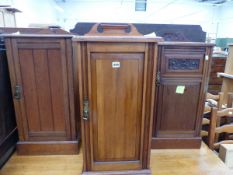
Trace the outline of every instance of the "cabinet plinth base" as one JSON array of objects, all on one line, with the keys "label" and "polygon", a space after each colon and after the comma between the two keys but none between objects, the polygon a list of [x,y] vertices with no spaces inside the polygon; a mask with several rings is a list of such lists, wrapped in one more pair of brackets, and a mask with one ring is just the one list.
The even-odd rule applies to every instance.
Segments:
[{"label": "cabinet plinth base", "polygon": [[149,169],[145,169],[141,170],[134,170],[118,171],[96,171],[94,172],[95,171],[91,172],[82,172],[82,175],[151,175],[151,170]]},{"label": "cabinet plinth base", "polygon": [[34,142],[18,142],[17,145],[17,153],[20,155],[65,155],[78,154],[79,152],[79,146],[80,141],[50,141],[36,142],[32,141]]},{"label": "cabinet plinth base", "polygon": [[201,139],[200,137],[196,137],[194,138],[152,138],[152,142],[151,147],[153,149],[199,149],[201,145]]}]

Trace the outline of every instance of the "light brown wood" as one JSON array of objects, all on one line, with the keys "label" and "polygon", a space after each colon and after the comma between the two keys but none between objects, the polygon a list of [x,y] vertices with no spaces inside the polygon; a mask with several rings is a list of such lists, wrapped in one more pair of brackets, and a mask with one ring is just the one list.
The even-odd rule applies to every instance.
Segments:
[{"label": "light brown wood", "polygon": [[[22,36],[9,35],[5,37],[12,89],[12,95],[14,98],[14,104],[16,111],[17,126],[19,134],[19,138],[18,149],[20,154],[36,154],[36,150],[40,154],[53,154],[64,154],[66,150],[68,154],[79,152],[76,146],[78,139],[77,135],[76,118],[74,111],[73,66],[71,48],[71,36],[62,37],[60,36],[44,36],[40,38],[32,35],[23,37]],[[18,87],[18,97],[15,96],[16,86]],[[55,144],[62,144],[59,146],[55,146]]]},{"label": "light brown wood", "polygon": [[[220,147],[218,146],[222,143],[226,143],[225,142],[229,143],[229,141],[228,140],[224,142],[224,141],[220,142],[215,138],[217,137],[218,139],[218,134],[223,133],[228,133],[232,134],[233,132],[233,125],[231,124],[226,124],[221,126],[220,127],[219,122],[221,118],[222,117],[226,117],[233,118],[233,108],[227,108],[223,110],[218,110],[217,108],[213,107],[211,113],[210,124],[209,131],[209,135],[208,144],[211,149],[215,149]],[[231,143],[233,143],[232,141]]]},{"label": "light brown wood", "polygon": [[[151,169],[153,175],[205,175],[232,175],[233,171],[229,170],[219,158],[204,144],[202,144],[201,149],[193,149],[173,150],[175,149],[159,150],[161,149],[151,151]],[[60,156],[19,156],[15,153],[8,162],[0,171],[0,175],[79,175],[82,170],[83,162],[82,153],[78,155]]]},{"label": "light brown wood", "polygon": [[219,95],[215,95],[208,93],[207,92],[206,99],[208,99],[219,100]]},{"label": "light brown wood", "polygon": [[210,123],[209,119],[205,118],[203,118],[202,123],[202,125],[205,125]]},{"label": "light brown wood", "polygon": [[[104,26],[108,30],[103,32],[103,36],[84,36],[74,40],[73,46],[75,50],[75,58],[78,65],[75,65],[78,70],[76,77],[78,77],[80,108],[82,112],[88,106],[88,114],[85,118],[81,116],[82,124],[82,139],[84,146],[84,163],[83,174],[132,174],[131,170],[135,174],[150,174],[149,168],[150,152],[150,145],[154,100],[157,47],[157,42],[156,38],[151,39],[131,33],[124,35],[125,31],[118,32],[114,33],[119,27],[121,31],[126,26]],[[89,105],[83,104],[87,100]]]},{"label": "light brown wood", "polygon": [[229,133],[233,133],[233,125],[231,124],[227,125],[224,125],[220,127],[217,127],[215,130],[216,133],[224,133],[222,132]]},{"label": "light brown wood", "polygon": [[[214,106],[218,108],[218,109],[222,109],[223,108],[222,104],[223,106],[223,93],[221,92],[219,92],[218,95],[214,95],[209,93],[206,94],[206,100],[205,104],[204,113],[203,117],[205,117],[205,114],[209,114],[211,111],[211,107]],[[206,118],[203,118],[202,121],[202,126],[204,125],[208,125],[210,124],[210,120]],[[208,131],[204,130],[201,130],[201,137],[205,137],[209,135]],[[220,120],[217,120],[217,126],[221,125],[220,124]],[[216,134],[215,139],[218,140],[218,134]]]},{"label": "light brown wood", "polygon": [[220,73],[217,75],[223,78],[223,82],[221,91],[225,93],[224,94],[223,101],[225,105],[227,102],[227,93],[229,92],[233,92],[233,45],[230,45],[229,48],[229,52],[226,62],[225,70],[224,73]]},{"label": "light brown wood", "polygon": [[224,116],[227,117],[225,116],[229,117],[232,117],[233,113],[233,108],[228,108],[221,110],[217,111],[217,116],[219,117]]},{"label": "light brown wood", "polygon": [[208,132],[203,130],[201,130],[201,137],[203,137],[208,136]]}]

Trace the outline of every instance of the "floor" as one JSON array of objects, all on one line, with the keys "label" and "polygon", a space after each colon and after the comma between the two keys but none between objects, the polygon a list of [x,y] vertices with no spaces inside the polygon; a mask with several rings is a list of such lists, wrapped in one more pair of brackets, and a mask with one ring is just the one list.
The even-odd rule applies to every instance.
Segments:
[{"label": "floor", "polygon": [[[153,175],[233,175],[233,170],[230,171],[218,157],[204,144],[202,144],[201,149],[181,150],[152,150],[151,155],[151,167]],[[82,165],[82,155],[60,156],[19,156],[15,153],[10,159],[0,172],[0,175],[77,175],[81,173]]]}]

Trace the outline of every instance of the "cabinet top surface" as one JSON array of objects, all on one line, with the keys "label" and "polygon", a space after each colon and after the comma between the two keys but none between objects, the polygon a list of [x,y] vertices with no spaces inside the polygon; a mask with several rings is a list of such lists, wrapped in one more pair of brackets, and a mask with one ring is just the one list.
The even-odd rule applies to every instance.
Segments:
[{"label": "cabinet top surface", "polygon": [[1,36],[3,36],[5,38],[72,38],[73,36],[74,35],[64,34],[4,34],[0,35]]},{"label": "cabinet top surface", "polygon": [[162,46],[174,46],[172,45],[179,46],[195,46],[193,47],[198,46],[210,46],[212,47],[216,45],[211,43],[197,42],[178,42],[168,41],[166,42],[159,42],[158,44]]},{"label": "cabinet top surface", "polygon": [[140,36],[74,36],[73,38],[73,42],[74,41],[82,42],[80,41],[86,42],[84,41],[93,42],[153,42],[155,43],[163,41],[164,40],[160,37],[156,37]]}]

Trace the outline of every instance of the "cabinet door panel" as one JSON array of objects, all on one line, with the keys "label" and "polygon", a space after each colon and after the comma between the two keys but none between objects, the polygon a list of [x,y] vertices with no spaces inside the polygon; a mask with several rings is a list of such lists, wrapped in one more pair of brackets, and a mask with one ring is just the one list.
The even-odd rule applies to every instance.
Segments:
[{"label": "cabinet door panel", "polygon": [[[193,134],[195,130],[197,110],[198,108],[198,101],[200,94],[201,82],[185,82],[181,80],[176,80],[175,82],[171,80],[167,80],[167,82],[162,83],[159,88],[158,112],[159,119],[157,125],[157,136],[169,137],[172,134],[180,135],[187,134]],[[184,93],[182,94],[176,92],[177,86],[185,86]]]},{"label": "cabinet door panel", "polygon": [[[140,163],[141,159],[142,127],[143,124],[142,119],[142,104],[143,98],[142,93],[144,57],[143,53],[118,54],[116,53],[92,53],[90,57],[91,71],[91,122],[92,120],[91,131],[92,135],[91,142],[93,154],[92,161],[93,170],[112,170],[114,167],[119,170],[119,165],[121,165],[122,169],[139,168],[141,167]],[[114,68],[114,63],[120,66]]]},{"label": "cabinet door panel", "polygon": [[[123,55],[121,54],[93,54],[91,64],[93,68],[92,77],[92,83],[93,101],[97,102],[93,106],[92,112],[93,112],[93,123],[94,161],[107,161],[130,160],[140,160],[139,151],[141,127],[140,125],[141,121],[142,87],[143,54],[135,54]],[[120,68],[113,68],[111,63],[117,60],[120,64]]]},{"label": "cabinet door panel", "polygon": [[25,112],[24,122],[25,132],[26,130],[25,137],[32,141],[35,140],[65,140],[70,137],[68,99],[67,69],[66,64],[65,56],[61,53],[61,49],[49,48],[40,48],[40,45],[38,43],[37,48],[23,48],[19,47],[18,52],[18,57],[15,57],[16,66],[20,74],[16,74],[18,83],[21,85],[23,97],[21,103],[22,111]]}]

